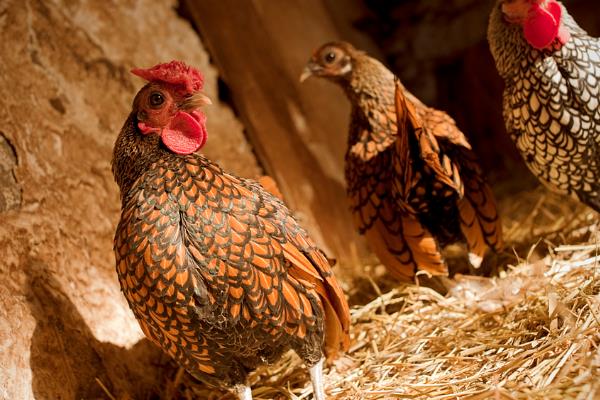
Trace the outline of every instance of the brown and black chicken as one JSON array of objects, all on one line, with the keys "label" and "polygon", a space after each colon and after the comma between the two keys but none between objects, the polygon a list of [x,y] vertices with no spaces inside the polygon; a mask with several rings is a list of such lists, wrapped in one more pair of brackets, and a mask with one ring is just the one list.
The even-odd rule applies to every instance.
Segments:
[{"label": "brown and black chicken", "polygon": [[285,205],[256,182],[231,175],[196,152],[206,141],[205,115],[198,108],[210,102],[201,92],[204,78],[198,71],[177,60],[147,69],[133,69],[133,73],[149,81],[135,96],[132,110],[116,141],[112,162],[114,177],[121,190],[122,214],[116,232],[114,246],[119,280],[123,292],[145,335],[171,356],[192,375],[209,384],[226,386],[244,400],[252,398],[246,376],[260,364],[272,362],[290,348],[296,351],[309,368],[316,399],[324,400],[322,375],[323,355],[332,356],[348,347],[349,311],[344,295],[325,257],[295,220]]},{"label": "brown and black chicken", "polygon": [[562,4],[554,0],[499,0],[493,9],[488,26],[488,40],[498,71],[505,83],[503,112],[507,129],[529,168],[541,182],[554,191],[572,196],[600,213],[600,40],[589,36],[573,19]]},{"label": "brown and black chicken", "polygon": [[352,110],[345,164],[347,192],[355,222],[360,233],[365,234],[372,249],[391,272],[401,279],[412,279],[419,269],[434,275],[447,274],[447,266],[441,253],[441,247],[454,242],[466,240],[471,265],[479,267],[487,247],[497,250],[502,246],[501,227],[493,195],[483,178],[481,170],[464,135],[447,114],[424,105],[404,88],[384,65],[345,42],[326,43],[314,53],[301,76],[301,81],[312,75],[325,78],[340,85],[351,102]]}]

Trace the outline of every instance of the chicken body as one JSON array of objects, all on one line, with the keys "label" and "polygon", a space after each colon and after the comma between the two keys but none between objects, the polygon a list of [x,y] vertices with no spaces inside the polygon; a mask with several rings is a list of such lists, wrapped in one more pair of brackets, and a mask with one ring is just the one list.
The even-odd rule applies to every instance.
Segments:
[{"label": "chicken body", "polygon": [[384,65],[346,43],[330,43],[321,47],[308,64],[306,73],[328,78],[343,88],[352,105],[352,110],[345,164],[347,192],[355,223],[360,233],[365,234],[372,249],[391,272],[402,279],[410,279],[421,269],[433,274],[447,274],[447,267],[441,254],[441,247],[459,241],[467,241],[472,262],[477,268],[488,246],[497,251],[502,245],[501,229],[492,192],[483,180],[481,171],[466,139],[447,114],[425,106],[401,85]]},{"label": "chicken body", "polygon": [[581,29],[560,3],[562,18],[558,21],[565,38],[563,44],[557,39],[546,48],[537,49],[526,40],[522,26],[508,21],[502,10],[505,2],[499,2],[492,11],[489,23],[488,36],[491,51],[498,70],[505,83],[503,102],[503,112],[507,130],[529,168],[545,186],[557,192],[571,196],[600,212],[600,40],[589,36],[585,31]]},{"label": "chicken body", "polygon": [[[247,382],[248,373],[260,364],[276,361],[283,352],[293,348],[311,369],[320,373],[324,353],[332,356],[339,350],[347,348],[349,316],[348,305],[325,257],[291,215],[285,205],[256,182],[232,176],[199,154],[176,154],[164,145],[157,134],[144,135],[139,132],[138,110],[134,102],[134,110],[127,120],[116,142],[113,160],[113,172],[121,190],[122,213],[115,237],[117,271],[122,290],[144,333],[195,377],[213,385],[221,385],[235,391],[243,399],[251,398]],[[323,399],[322,387],[315,387],[316,399]]]}]

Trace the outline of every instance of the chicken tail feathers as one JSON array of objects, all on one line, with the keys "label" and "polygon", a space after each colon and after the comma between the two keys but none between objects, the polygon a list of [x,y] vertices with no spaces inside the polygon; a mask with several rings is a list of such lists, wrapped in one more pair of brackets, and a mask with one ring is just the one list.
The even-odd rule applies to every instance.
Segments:
[{"label": "chicken tail feathers", "polygon": [[323,253],[316,249],[305,252],[300,250],[290,242],[283,248],[286,255],[293,265],[288,271],[295,279],[300,279],[312,285],[319,296],[323,307],[325,335],[324,352],[329,360],[334,359],[340,351],[348,350],[350,342],[349,336],[350,318],[349,307],[342,289],[333,274],[328,260]]}]

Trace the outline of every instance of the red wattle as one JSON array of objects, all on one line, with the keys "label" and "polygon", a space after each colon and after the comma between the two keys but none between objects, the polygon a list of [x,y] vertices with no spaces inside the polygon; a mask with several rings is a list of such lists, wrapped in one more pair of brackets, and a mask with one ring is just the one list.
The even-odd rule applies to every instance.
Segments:
[{"label": "red wattle", "polygon": [[531,6],[530,13],[524,25],[524,35],[529,44],[536,49],[544,49],[548,47],[554,42],[558,35],[562,11],[559,4],[552,0],[547,3],[547,10],[536,3]]},{"label": "red wattle", "polygon": [[560,23],[562,15],[562,10],[560,6],[556,1],[552,0],[547,2],[546,8],[547,6],[547,11],[551,13],[557,23]]},{"label": "red wattle", "polygon": [[552,14],[556,21],[559,27],[557,38],[560,44],[563,45],[567,43],[570,38],[570,33],[566,27],[561,23],[562,19],[562,8],[556,1],[552,0],[548,2],[547,7],[548,11]]},{"label": "red wattle", "polygon": [[182,112],[178,112],[172,119],[170,124],[162,130],[161,137],[162,142],[172,151],[177,154],[186,155],[195,152],[205,144],[207,137],[206,128],[204,124],[206,118],[201,114],[197,112],[190,113]]}]

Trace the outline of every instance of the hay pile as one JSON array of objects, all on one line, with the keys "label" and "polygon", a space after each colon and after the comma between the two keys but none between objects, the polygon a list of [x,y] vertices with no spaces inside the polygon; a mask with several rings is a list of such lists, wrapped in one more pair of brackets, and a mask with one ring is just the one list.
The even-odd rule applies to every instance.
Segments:
[{"label": "hay pile", "polygon": [[[352,309],[352,346],[348,354],[337,360],[326,372],[326,390],[331,399],[379,399],[398,398],[445,399],[600,399],[600,246],[596,241],[595,213],[538,189],[523,197],[518,205],[510,201],[511,210],[504,211],[514,219],[504,221],[510,248],[525,248],[523,242],[534,243],[522,258],[492,279],[460,275],[444,283],[450,292],[444,297],[430,288],[411,285],[397,287],[365,304]],[[309,399],[312,392],[306,369],[291,351],[276,365],[260,369],[252,377],[254,399]],[[229,393],[211,390],[180,372],[171,376],[168,398],[234,399]],[[577,243],[569,245],[559,245],[552,242]],[[536,252],[548,255],[535,257]]]}]

